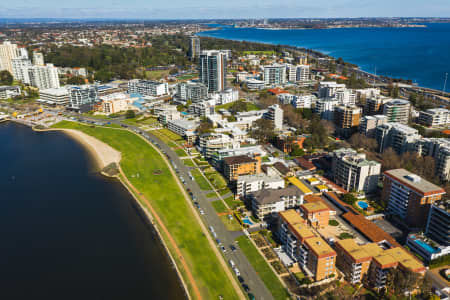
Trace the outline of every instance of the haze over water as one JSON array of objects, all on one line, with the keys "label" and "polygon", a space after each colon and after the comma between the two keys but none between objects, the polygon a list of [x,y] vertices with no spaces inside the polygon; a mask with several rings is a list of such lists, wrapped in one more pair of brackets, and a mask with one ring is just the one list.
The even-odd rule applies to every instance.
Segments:
[{"label": "haze over water", "polygon": [[[445,72],[450,73],[450,24],[426,24],[427,28],[355,28],[299,30],[270,30],[250,28],[235,28],[225,25],[222,30],[207,31],[198,34],[202,36],[207,36],[219,38],[296,46],[317,50],[337,58],[341,56],[344,60],[358,65],[365,71],[375,74],[375,67],[377,74],[412,80],[421,86],[442,90],[444,85]],[[446,91],[450,91],[450,77],[448,78]]]},{"label": "haze over water", "polygon": [[133,200],[127,191],[118,181],[107,179],[92,171],[88,154],[78,143],[60,132],[37,133],[26,127],[11,123],[1,123],[0,131],[0,298],[6,299],[185,299],[184,294],[175,271],[172,267],[158,238],[149,224],[133,205]]}]

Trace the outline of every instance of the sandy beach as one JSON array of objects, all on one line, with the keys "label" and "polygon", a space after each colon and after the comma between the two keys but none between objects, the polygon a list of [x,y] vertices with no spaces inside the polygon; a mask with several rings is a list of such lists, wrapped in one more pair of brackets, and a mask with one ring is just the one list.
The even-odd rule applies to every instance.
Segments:
[{"label": "sandy beach", "polygon": [[67,129],[51,129],[54,130],[62,131],[73,138],[81,144],[91,153],[97,168],[102,169],[112,163],[119,163],[121,159],[121,153],[108,145],[102,142],[97,139],[77,130]]}]

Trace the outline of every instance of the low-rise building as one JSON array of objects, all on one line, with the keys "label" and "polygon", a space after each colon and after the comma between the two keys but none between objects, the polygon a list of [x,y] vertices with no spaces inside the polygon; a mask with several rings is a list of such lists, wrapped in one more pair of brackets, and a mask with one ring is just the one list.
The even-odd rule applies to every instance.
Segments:
[{"label": "low-rise building", "polygon": [[217,151],[232,148],[238,145],[233,141],[229,135],[218,133],[206,133],[199,136],[199,150],[202,155],[207,159],[211,159]]},{"label": "low-rise building", "polygon": [[303,203],[303,193],[298,189],[294,186],[291,185],[282,189],[264,189],[251,193],[248,195],[251,202],[252,212],[258,219],[263,220],[272,220],[273,217],[276,217],[276,214],[284,211],[291,208],[297,207]]},{"label": "low-rise building", "polygon": [[176,119],[167,122],[167,128],[177,134],[183,137],[189,141],[187,142],[193,142],[188,139],[191,139],[195,138],[194,132],[198,126],[198,122],[181,119]]},{"label": "low-rise building", "polygon": [[41,90],[39,94],[40,96],[39,102],[43,102],[48,104],[65,106],[69,104],[70,100],[69,99],[69,92],[67,88],[63,87],[55,89],[49,89]]},{"label": "low-rise building", "polygon": [[384,172],[384,180],[381,201],[388,204],[388,212],[398,217],[402,220],[409,226],[413,228],[424,228],[426,224],[429,211],[432,204],[441,199],[445,193],[444,189],[431,183],[417,175],[410,172],[404,169],[397,169]]},{"label": "low-rise building", "polygon": [[128,93],[136,93],[140,94],[144,96],[151,96],[156,97],[165,95],[169,94],[169,92],[168,83],[155,81],[137,79],[133,79],[128,82]]},{"label": "low-rise building", "polygon": [[182,119],[181,118],[181,113],[180,113],[175,105],[169,105],[165,104],[163,105],[159,105],[154,107],[154,113],[157,117],[158,115],[158,120],[161,124],[166,125],[169,121]]},{"label": "low-rise building", "polygon": [[0,99],[6,99],[15,97],[21,95],[21,90],[20,86],[0,86]]},{"label": "low-rise building", "polygon": [[432,108],[434,109],[429,109],[425,111],[420,111],[418,121],[418,123],[422,124],[429,127],[437,127],[446,126],[450,124],[450,111],[446,109],[442,108]]},{"label": "low-rise building", "polygon": [[69,96],[70,108],[77,111],[84,112],[91,111],[95,103],[99,102],[99,95],[98,86],[94,85],[85,85],[81,86],[69,86]]},{"label": "low-rise building", "polygon": [[285,183],[284,179],[277,175],[272,175],[270,176],[263,173],[258,174],[250,175],[244,175],[238,176],[236,187],[236,195],[243,198],[247,197],[251,193],[265,189],[281,189],[285,187]]},{"label": "low-rise building", "polygon": [[429,262],[443,256],[450,255],[450,246],[446,246],[437,244],[433,241],[430,241],[421,235],[417,234],[410,234],[407,238],[406,244],[412,252],[416,253],[420,256],[427,262]]},{"label": "low-rise building", "polygon": [[114,93],[112,94],[111,94],[99,97],[101,101],[101,111],[105,114],[110,115],[108,114],[113,114],[129,110],[129,109],[133,109],[131,104],[138,98],[131,98],[130,95],[123,93]]},{"label": "low-rise building", "polygon": [[437,243],[446,247],[450,247],[450,205],[448,201],[443,203],[436,203],[431,206],[428,218],[427,223],[425,234]]},{"label": "low-rise building", "polygon": [[265,82],[264,80],[260,80],[253,78],[248,78],[250,79],[246,79],[244,83],[248,90],[261,90],[265,88]]}]

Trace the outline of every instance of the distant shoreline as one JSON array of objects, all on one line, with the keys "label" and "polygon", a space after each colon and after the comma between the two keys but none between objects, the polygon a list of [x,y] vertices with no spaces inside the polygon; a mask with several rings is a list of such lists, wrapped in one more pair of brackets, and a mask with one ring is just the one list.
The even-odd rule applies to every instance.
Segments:
[{"label": "distant shoreline", "polygon": [[[336,60],[337,58],[333,56],[326,54],[321,51],[310,48],[298,46],[282,44],[279,46],[289,49],[305,52],[315,53],[325,58],[327,57],[332,58]],[[233,39],[231,38],[219,37],[207,35],[200,35],[200,37],[219,39],[226,40],[252,43],[266,45],[271,45],[276,46],[277,44],[272,42],[268,42],[254,41],[242,38]],[[341,28],[325,28],[297,29],[293,28],[279,29],[264,28],[248,27],[234,27],[237,29],[247,29],[270,30],[308,30],[339,29]],[[430,91],[442,95],[442,90],[437,89],[433,88],[410,84],[403,82],[398,82],[398,84],[402,84],[407,85],[411,88],[418,89],[425,91]],[[380,79],[381,77],[368,71],[363,70],[359,65],[352,63],[350,64],[355,65],[358,71]],[[385,27],[382,26],[378,27],[346,27],[341,29],[349,29],[380,28],[408,28],[406,27]],[[394,83],[401,78],[396,78],[385,75],[380,75],[384,78],[390,79]],[[215,27],[215,30],[223,30],[223,27]],[[450,94],[447,90],[445,93],[446,97],[450,97]],[[206,33],[212,30],[205,31],[200,31],[199,33],[205,32]]]}]

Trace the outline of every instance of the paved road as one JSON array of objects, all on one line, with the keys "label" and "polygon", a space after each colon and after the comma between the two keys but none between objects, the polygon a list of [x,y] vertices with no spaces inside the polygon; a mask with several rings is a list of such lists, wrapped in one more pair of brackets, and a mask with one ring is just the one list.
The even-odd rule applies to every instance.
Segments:
[{"label": "paved road", "polygon": [[[150,142],[159,144],[161,150],[165,152],[169,160],[173,161],[178,170],[180,176],[184,178],[186,188],[190,189],[202,209],[204,210],[205,214],[201,216],[208,228],[212,226],[216,233],[218,238],[226,248],[226,253],[223,253],[226,261],[233,260],[240,272],[241,276],[249,287],[251,292],[257,299],[266,300],[273,299],[272,295],[238,246],[236,251],[231,251],[230,245],[237,245],[234,241],[237,233],[228,231],[218,216],[216,212],[202,190],[196,182],[191,180],[189,176],[189,167],[185,166],[183,162],[171,148],[150,132],[145,132],[149,138],[146,137]],[[71,114],[78,119],[104,123],[105,121],[87,117],[76,114]],[[129,129],[142,132],[142,130],[136,127],[126,124]],[[110,120],[109,122],[121,125],[122,123],[117,120]]]}]

